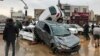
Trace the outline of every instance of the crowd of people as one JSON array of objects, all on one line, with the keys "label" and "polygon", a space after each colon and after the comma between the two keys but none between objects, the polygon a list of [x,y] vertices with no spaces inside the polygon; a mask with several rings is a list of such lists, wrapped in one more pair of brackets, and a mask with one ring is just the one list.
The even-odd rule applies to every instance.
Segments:
[{"label": "crowd of people", "polygon": [[[91,27],[91,33],[93,36],[93,37],[95,44],[95,48],[99,47],[100,45],[100,27],[97,23],[96,25],[92,24]],[[90,40],[89,33],[89,29],[90,27],[88,23],[86,23],[83,28],[84,28],[84,32],[83,33],[86,38],[86,40]]]}]

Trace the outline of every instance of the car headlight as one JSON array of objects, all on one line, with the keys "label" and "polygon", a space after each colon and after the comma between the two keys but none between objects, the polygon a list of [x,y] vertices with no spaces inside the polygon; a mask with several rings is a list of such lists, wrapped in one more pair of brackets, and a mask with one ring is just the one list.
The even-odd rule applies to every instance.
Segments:
[{"label": "car headlight", "polygon": [[59,49],[71,49],[65,45],[60,44],[62,45],[58,46]]}]

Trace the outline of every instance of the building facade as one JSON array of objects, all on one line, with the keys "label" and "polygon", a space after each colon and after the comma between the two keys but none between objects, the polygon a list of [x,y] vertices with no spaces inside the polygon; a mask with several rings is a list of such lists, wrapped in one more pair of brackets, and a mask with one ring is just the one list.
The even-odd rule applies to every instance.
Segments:
[{"label": "building facade", "polygon": [[8,17],[3,15],[0,15],[0,23],[4,23]]},{"label": "building facade", "polygon": [[100,24],[100,15],[95,15],[95,17],[97,24]]},{"label": "building facade", "polygon": [[12,17],[15,23],[17,21],[15,20],[22,21],[23,20],[25,16],[23,12],[22,11],[14,12],[13,10],[12,15]]},{"label": "building facade", "polygon": [[65,19],[67,22],[68,23],[75,23],[81,25],[82,25],[87,22],[88,22],[89,18],[89,7],[87,6],[79,6],[66,4],[62,4],[63,11],[65,15]]},{"label": "building facade", "polygon": [[0,33],[3,33],[4,27],[5,29],[5,24],[6,20],[8,17],[3,15],[0,15]]},{"label": "building facade", "polygon": [[39,17],[45,9],[34,9],[34,12],[35,20],[38,20]]}]

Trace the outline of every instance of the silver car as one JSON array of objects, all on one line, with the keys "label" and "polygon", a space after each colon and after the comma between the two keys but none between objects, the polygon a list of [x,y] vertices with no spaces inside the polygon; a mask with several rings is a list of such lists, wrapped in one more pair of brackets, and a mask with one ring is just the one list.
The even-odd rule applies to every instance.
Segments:
[{"label": "silver car", "polygon": [[23,28],[24,29],[20,30],[19,34],[21,38],[32,41],[35,41],[34,30],[35,25],[34,27],[34,25],[30,25],[28,26],[23,26]]},{"label": "silver car", "polygon": [[71,34],[69,30],[66,30],[66,29],[63,25],[56,22],[50,21],[44,20],[46,21],[39,21],[34,29],[35,31],[34,30],[37,39],[40,40],[50,47],[51,47],[54,53],[59,52],[66,52],[70,53],[74,52],[78,52],[80,48],[80,44],[79,43],[80,41],[78,37],[72,34]]}]

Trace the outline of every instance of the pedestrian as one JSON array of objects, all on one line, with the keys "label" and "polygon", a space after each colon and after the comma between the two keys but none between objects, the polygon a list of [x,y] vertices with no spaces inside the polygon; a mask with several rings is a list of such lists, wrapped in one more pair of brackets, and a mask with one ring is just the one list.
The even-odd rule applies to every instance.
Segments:
[{"label": "pedestrian", "polygon": [[95,28],[94,26],[93,33],[95,44],[95,48],[99,47],[100,41],[100,30],[99,26],[96,26]]},{"label": "pedestrian", "polygon": [[89,34],[89,26],[87,22],[84,26],[84,35],[86,38],[86,40],[89,40],[90,38],[88,32]]},{"label": "pedestrian", "polygon": [[92,24],[91,27],[91,32],[93,35],[94,24]]},{"label": "pedestrian", "polygon": [[19,21],[17,19],[15,24],[17,28],[18,27],[19,30],[23,29],[22,28],[22,23]]},{"label": "pedestrian", "polygon": [[6,43],[5,54],[5,56],[8,56],[9,50],[10,45],[12,45],[12,56],[15,56],[15,41],[17,36],[18,38],[18,34],[19,30],[18,31],[17,27],[15,27],[13,20],[14,19],[8,18],[6,21],[5,30],[4,28],[3,35],[3,39]]}]

